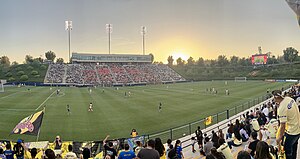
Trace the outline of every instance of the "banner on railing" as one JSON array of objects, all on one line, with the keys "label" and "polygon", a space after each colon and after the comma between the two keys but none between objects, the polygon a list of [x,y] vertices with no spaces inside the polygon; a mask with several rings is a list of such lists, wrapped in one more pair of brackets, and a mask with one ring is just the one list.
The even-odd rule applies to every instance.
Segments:
[{"label": "banner on railing", "polygon": [[204,122],[205,125],[210,125],[212,122],[212,116],[208,116]]}]

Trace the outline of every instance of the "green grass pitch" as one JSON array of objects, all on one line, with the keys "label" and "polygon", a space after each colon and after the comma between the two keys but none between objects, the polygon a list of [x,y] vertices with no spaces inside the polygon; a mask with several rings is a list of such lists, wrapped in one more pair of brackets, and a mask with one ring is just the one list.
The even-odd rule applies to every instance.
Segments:
[{"label": "green grass pitch", "polygon": [[[93,88],[90,95],[88,88],[60,87],[61,91],[60,95],[52,94],[56,89],[54,86],[52,90],[48,87],[11,87],[5,88],[5,92],[0,94],[0,139],[4,139],[15,140],[19,138],[25,139],[25,141],[36,141],[36,136],[20,135],[9,135],[12,130],[20,120],[38,110],[42,110],[44,105],[46,105],[46,109],[40,133],[40,141],[44,140],[53,141],[56,135],[60,135],[64,141],[81,141],[102,140],[108,133],[113,138],[129,137],[132,128],[136,128],[140,135],[157,132],[188,123],[225,110],[246,102],[258,97],[266,94],[267,89],[280,89],[292,83],[271,83],[259,81],[235,82],[230,80],[226,86],[224,81],[208,81],[206,82],[196,82],[162,85],[135,86],[133,87],[121,87],[117,90],[115,87],[109,88]],[[212,87],[218,89],[218,94],[214,95],[206,93],[205,89]],[[88,112],[88,106],[91,101],[94,107],[94,112]],[[71,108],[71,115],[67,114],[66,106],[68,103]],[[230,95],[226,97],[225,92],[226,87],[230,90]],[[158,111],[159,102],[162,102],[162,112]],[[125,92],[131,92],[130,96],[125,97]]]}]

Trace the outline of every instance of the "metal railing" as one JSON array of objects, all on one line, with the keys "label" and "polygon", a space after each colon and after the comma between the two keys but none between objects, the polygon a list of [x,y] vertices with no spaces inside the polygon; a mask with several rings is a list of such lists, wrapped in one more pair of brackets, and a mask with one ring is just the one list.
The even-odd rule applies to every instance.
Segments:
[{"label": "metal railing", "polygon": [[[210,130],[206,129],[208,125],[205,125],[206,117],[193,122],[188,123],[180,126],[171,128],[166,130],[157,132],[152,134],[145,135],[147,139],[150,139],[161,138],[162,142],[166,143],[167,139],[171,139],[173,142],[173,140],[181,138],[185,136],[193,134],[196,129],[200,126],[204,132],[202,133],[206,133],[216,128],[223,128],[227,127],[227,123],[222,125],[218,124],[221,122],[228,121],[231,117],[240,113],[257,105],[262,102],[264,102],[271,98],[271,96],[269,95],[265,95],[253,99],[248,101],[247,102],[221,112],[211,115],[213,120],[209,126],[211,127],[211,125],[215,125],[215,127],[208,129]],[[182,141],[183,144],[186,141]],[[235,120],[236,118],[235,119],[231,119],[231,120]]]}]

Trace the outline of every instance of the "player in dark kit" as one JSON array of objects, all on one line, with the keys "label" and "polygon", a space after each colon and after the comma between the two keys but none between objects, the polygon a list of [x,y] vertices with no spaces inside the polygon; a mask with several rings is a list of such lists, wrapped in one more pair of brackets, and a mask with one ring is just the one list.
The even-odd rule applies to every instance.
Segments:
[{"label": "player in dark kit", "polygon": [[162,108],[162,103],[160,102],[158,107],[158,111],[161,112]]},{"label": "player in dark kit", "polygon": [[67,112],[69,116],[71,113],[70,107],[68,103],[67,108]]}]

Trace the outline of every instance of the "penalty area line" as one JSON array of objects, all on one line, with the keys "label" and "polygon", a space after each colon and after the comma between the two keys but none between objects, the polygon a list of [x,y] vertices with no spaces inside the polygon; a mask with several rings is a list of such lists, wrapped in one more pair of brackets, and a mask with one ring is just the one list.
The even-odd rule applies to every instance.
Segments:
[{"label": "penalty area line", "polygon": [[49,98],[57,91],[53,91],[53,93],[48,96],[43,102],[44,103],[42,103],[34,110],[36,111],[45,103],[49,100],[47,99],[51,99]]}]

